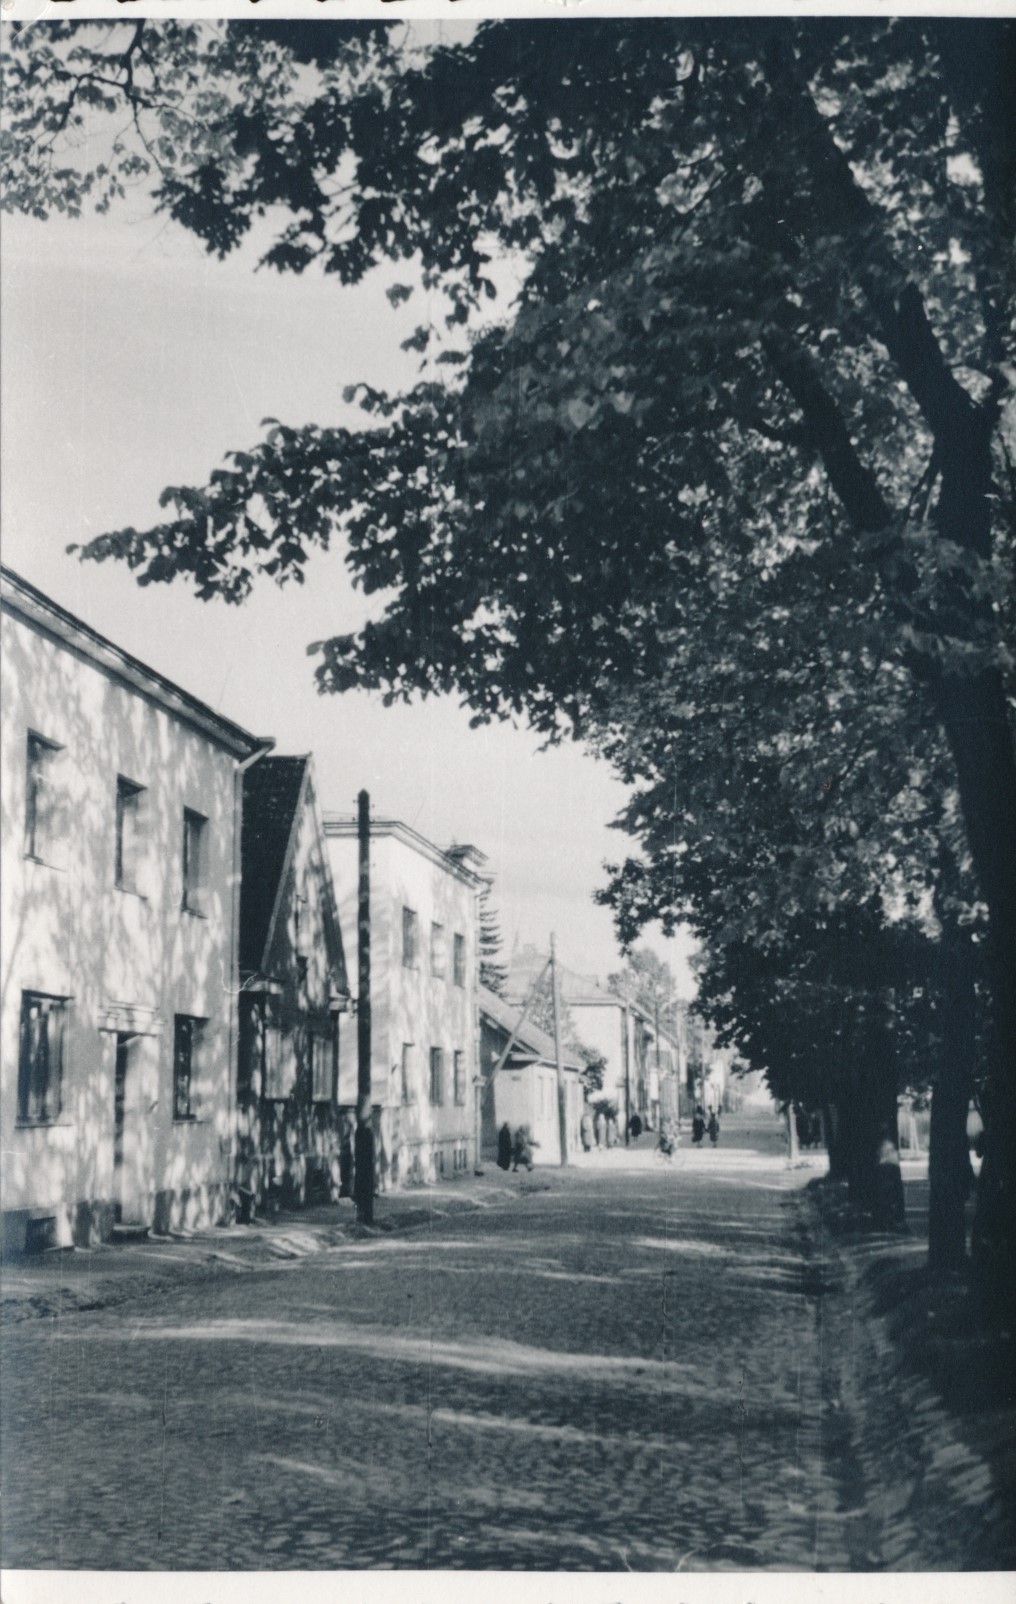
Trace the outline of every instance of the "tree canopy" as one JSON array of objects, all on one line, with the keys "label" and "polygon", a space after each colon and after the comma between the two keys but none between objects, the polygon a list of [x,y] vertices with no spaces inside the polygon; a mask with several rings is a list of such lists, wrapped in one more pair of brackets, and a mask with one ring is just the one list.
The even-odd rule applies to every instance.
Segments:
[{"label": "tree canopy", "polygon": [[[392,300],[420,298],[420,381],[402,396],[356,383],[363,428],[276,423],[198,486],[164,491],[165,522],[101,535],[84,554],[127,561],[143,584],[187,576],[200,595],[242,600],[259,576],[299,581],[308,549],[342,539],[353,578],[386,606],[362,631],[314,644],[322,690],[371,687],[393,699],[454,691],[480,720],[517,712],[551,740],[572,732],[598,746],[639,789],[626,820],[644,855],[614,888],[633,936],[643,916],[676,917],[689,903],[718,909],[720,946],[764,934],[783,895],[796,915],[878,894],[915,915],[945,838],[969,865],[963,898],[984,905],[1000,1079],[996,1155],[1011,1216],[1016,1115],[1016,764],[1011,727],[1014,359],[1012,308],[1014,26],[1008,22],[833,18],[487,22],[459,40],[420,48],[406,29],[335,24],[37,24],[15,37],[6,68],[6,203],[35,212],[109,204],[126,182],[148,184],[155,204],[224,255],[255,226],[271,230],[264,262],[280,271],[322,270],[352,284],[383,259],[407,264]],[[109,114],[106,156],[90,168],[73,142]],[[710,874],[716,840],[724,869],[739,857],[752,882]],[[702,872],[674,874],[675,856],[693,847]]]}]

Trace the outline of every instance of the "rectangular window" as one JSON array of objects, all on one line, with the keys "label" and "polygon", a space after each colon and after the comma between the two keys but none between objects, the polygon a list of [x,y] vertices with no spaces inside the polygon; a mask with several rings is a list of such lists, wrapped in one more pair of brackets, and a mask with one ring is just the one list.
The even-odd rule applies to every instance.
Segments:
[{"label": "rectangular window", "polygon": [[27,856],[51,863],[61,826],[59,815],[56,771],[63,748],[29,730],[27,737],[26,776],[25,850]]},{"label": "rectangular window", "polygon": [[402,910],[402,960],[403,966],[413,968],[417,966],[418,942],[418,916],[414,910],[404,906]]},{"label": "rectangular window", "polygon": [[21,1008],[18,1089],[18,1121],[25,1123],[45,1123],[54,1121],[60,1113],[63,1069],[64,1035],[68,998],[23,991]]},{"label": "rectangular window", "polygon": [[141,841],[140,818],[145,788],[119,775],[116,784],[116,797],[115,884],[118,889],[131,892],[137,892]]},{"label": "rectangular window", "polygon": [[456,1105],[465,1105],[466,1099],[465,1052],[456,1049],[453,1056],[454,1098]]},{"label": "rectangular window", "polygon": [[315,1102],[333,1102],[334,1095],[335,1035],[314,1034],[311,1039],[312,1098]]},{"label": "rectangular window", "polygon": [[263,1098],[273,1101],[285,1101],[292,1093],[296,1084],[300,1059],[303,1051],[305,1038],[302,1026],[284,1030],[278,1020],[276,999],[268,999],[271,1006],[266,1018],[264,1038],[264,1055]]},{"label": "rectangular window", "polygon": [[459,987],[465,987],[466,981],[466,944],[464,935],[460,933],[455,933],[453,944],[453,976],[454,984]]},{"label": "rectangular window", "polygon": [[182,906],[184,910],[199,914],[206,913],[206,851],[207,819],[199,813],[185,808],[183,827],[183,891]]},{"label": "rectangular window", "polygon": [[413,1043],[403,1043],[401,1057],[401,1101],[404,1106],[408,1106],[416,1102],[417,1091],[416,1082],[415,1049]]},{"label": "rectangular window", "polygon": [[443,978],[446,973],[446,953],[445,930],[442,924],[434,922],[431,925],[431,972],[434,977]]},{"label": "rectangular window", "polygon": [[206,1019],[176,1014],[174,1024],[173,1115],[175,1121],[185,1121],[194,1118],[194,1086],[195,1074]]},{"label": "rectangular window", "polygon": [[432,1047],[430,1051],[430,1102],[432,1106],[442,1106],[444,1099],[444,1053],[441,1047]]},{"label": "rectangular window", "polygon": [[285,1094],[281,1084],[282,1041],[281,1030],[277,1025],[268,1023],[264,1029],[263,1097],[268,1100],[285,1098]]}]

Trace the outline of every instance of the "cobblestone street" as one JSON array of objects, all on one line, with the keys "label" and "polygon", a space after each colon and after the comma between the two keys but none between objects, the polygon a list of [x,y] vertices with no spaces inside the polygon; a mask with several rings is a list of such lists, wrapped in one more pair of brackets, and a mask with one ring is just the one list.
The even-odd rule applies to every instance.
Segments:
[{"label": "cobblestone street", "polygon": [[398,1232],[319,1234],[315,1250],[281,1256],[222,1250],[201,1275],[179,1274],[102,1307],[9,1322],[4,1335],[3,1553],[6,1567],[247,1569],[377,1567],[571,1570],[952,1569],[1008,1564],[986,1472],[940,1418],[930,1393],[909,1400],[929,1447],[926,1465],[886,1459],[877,1446],[891,1422],[877,1393],[879,1337],[861,1321],[805,1186],[815,1170],[788,1169],[772,1130],[717,1151],[682,1151],[672,1167],[643,1151],[607,1155],[581,1168],[465,1182],[471,1208],[443,1207],[441,1193],[411,1199],[422,1222]]}]

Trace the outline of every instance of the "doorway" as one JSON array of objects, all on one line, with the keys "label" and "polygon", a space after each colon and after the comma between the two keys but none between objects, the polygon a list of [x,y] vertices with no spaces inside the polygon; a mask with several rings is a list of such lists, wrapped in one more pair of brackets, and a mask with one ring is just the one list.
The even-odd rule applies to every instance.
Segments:
[{"label": "doorway", "polygon": [[114,1222],[118,1224],[124,1222],[124,1173],[128,1076],[130,1072],[136,1034],[116,1033],[114,1085],[113,1185],[113,1200]]}]

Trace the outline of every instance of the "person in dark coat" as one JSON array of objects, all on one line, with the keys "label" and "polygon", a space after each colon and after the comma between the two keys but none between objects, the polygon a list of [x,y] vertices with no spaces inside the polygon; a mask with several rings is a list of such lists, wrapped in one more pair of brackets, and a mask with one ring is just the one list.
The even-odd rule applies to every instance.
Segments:
[{"label": "person in dark coat", "polygon": [[630,1121],[630,1134],[633,1139],[638,1139],[642,1133],[642,1119],[637,1111],[632,1114]]},{"label": "person in dark coat", "polygon": [[513,1141],[511,1129],[506,1121],[500,1129],[498,1135],[497,1161],[498,1167],[506,1171],[511,1167],[513,1150]]},{"label": "person in dark coat", "polygon": [[513,1160],[513,1170],[517,1171],[520,1165],[524,1165],[530,1172],[533,1168],[533,1158],[532,1149],[534,1144],[528,1125],[521,1125],[515,1133],[512,1156]]},{"label": "person in dark coat", "polygon": [[708,1123],[708,1131],[711,1143],[715,1146],[717,1144],[719,1135],[719,1122],[716,1110],[714,1108],[710,1113]]},{"label": "person in dark coat", "polygon": [[705,1120],[703,1111],[700,1105],[695,1108],[692,1124],[692,1135],[693,1145],[700,1145],[705,1133]]}]

